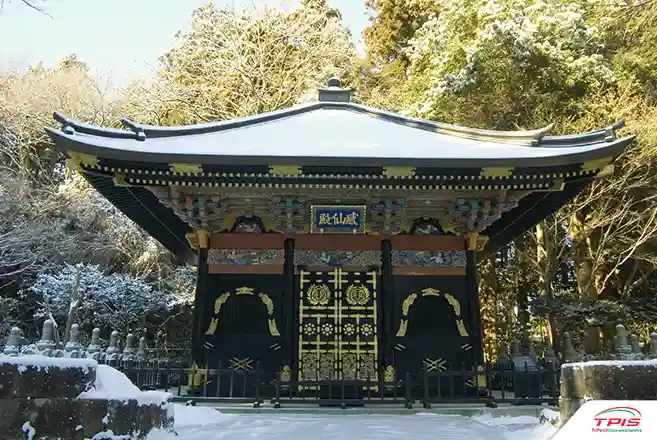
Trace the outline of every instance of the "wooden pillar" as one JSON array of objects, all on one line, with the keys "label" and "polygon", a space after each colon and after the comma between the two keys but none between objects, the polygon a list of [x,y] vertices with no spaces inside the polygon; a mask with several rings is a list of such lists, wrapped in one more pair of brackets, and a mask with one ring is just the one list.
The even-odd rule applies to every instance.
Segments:
[{"label": "wooden pillar", "polygon": [[390,240],[382,240],[381,245],[382,272],[381,279],[382,283],[381,296],[381,304],[383,309],[382,318],[383,316],[382,333],[381,356],[384,368],[389,365],[394,365],[394,339],[393,318],[394,300],[392,266],[391,256],[392,246]]},{"label": "wooden pillar", "polygon": [[294,259],[295,243],[294,239],[289,238],[284,241],[285,259],[284,270],[285,288],[282,301],[284,313],[283,314],[284,338],[289,365],[291,367],[297,364],[296,356],[297,346],[295,342],[295,329],[297,321],[296,316],[297,314],[295,296],[295,274]]},{"label": "wooden pillar", "polygon": [[192,365],[195,364],[201,366],[205,360],[204,351],[202,346],[203,330],[203,324],[202,320],[204,315],[204,306],[206,302],[208,275],[208,266],[207,262],[208,256],[208,248],[200,248],[198,252],[197,273],[197,278],[194,302],[193,317],[192,348],[191,346],[192,358]]},{"label": "wooden pillar", "polygon": [[466,289],[469,300],[469,313],[468,320],[470,329],[472,350],[473,354],[473,363],[476,365],[483,365],[484,358],[483,353],[483,338],[480,303],[478,289],[478,283],[476,259],[476,251],[467,251],[466,256]]}]

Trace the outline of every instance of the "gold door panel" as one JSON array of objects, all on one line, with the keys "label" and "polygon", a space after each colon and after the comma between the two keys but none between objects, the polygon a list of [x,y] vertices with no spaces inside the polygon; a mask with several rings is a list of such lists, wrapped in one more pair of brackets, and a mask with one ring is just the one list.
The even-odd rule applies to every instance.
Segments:
[{"label": "gold door panel", "polygon": [[314,272],[300,271],[299,281],[300,285],[298,346],[299,354],[299,380],[342,380],[378,380],[377,295],[377,273],[373,271],[369,272],[348,272],[338,268],[328,272]]}]

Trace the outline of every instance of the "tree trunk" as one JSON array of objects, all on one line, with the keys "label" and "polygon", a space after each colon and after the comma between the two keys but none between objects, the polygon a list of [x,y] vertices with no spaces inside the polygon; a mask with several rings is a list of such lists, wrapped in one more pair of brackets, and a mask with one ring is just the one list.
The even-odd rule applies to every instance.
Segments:
[{"label": "tree trunk", "polygon": [[69,311],[68,311],[66,324],[65,329],[64,337],[64,341],[69,341],[71,328],[75,321],[76,315],[79,308],[81,304],[80,284],[81,270],[81,265],[76,266],[76,271],[74,281],[70,295]]},{"label": "tree trunk", "polygon": [[[573,258],[575,265],[575,274],[580,298],[584,298],[592,300],[597,299],[597,293],[594,278],[594,272],[590,242],[585,225],[585,215],[580,211],[570,217],[570,230],[573,237],[573,247],[574,251]],[[600,351],[600,329],[596,326],[587,326],[584,331],[584,349],[587,354],[593,354]]]}]

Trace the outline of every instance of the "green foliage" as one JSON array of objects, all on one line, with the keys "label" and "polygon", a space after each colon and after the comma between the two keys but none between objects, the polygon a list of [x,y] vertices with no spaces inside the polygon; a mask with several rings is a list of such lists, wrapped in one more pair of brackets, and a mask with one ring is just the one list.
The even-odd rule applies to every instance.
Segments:
[{"label": "green foliage", "polygon": [[127,93],[125,111],[135,119],[169,125],[198,123],[254,114],[290,106],[314,98],[318,86],[324,85],[329,77],[337,76],[349,83],[354,73],[355,49],[348,32],[335,11],[326,8],[325,2],[306,2],[306,6],[290,13],[268,8],[258,15],[247,11],[238,12],[219,9],[211,4],[201,7],[194,12],[190,31],[178,36],[178,45],[164,56],[155,87],[151,88],[135,85]]}]

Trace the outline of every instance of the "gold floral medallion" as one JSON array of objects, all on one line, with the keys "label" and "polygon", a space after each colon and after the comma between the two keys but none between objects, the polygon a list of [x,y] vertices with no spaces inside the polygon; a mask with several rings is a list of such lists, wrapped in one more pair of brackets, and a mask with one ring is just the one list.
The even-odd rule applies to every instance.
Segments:
[{"label": "gold floral medallion", "polygon": [[351,305],[363,306],[367,304],[370,298],[370,293],[369,289],[365,286],[361,285],[350,285],[346,291],[346,296],[347,302]]},{"label": "gold floral medallion", "polygon": [[308,302],[312,305],[326,305],[329,303],[331,296],[331,291],[329,287],[325,285],[321,284],[314,284],[307,290],[307,294]]}]

